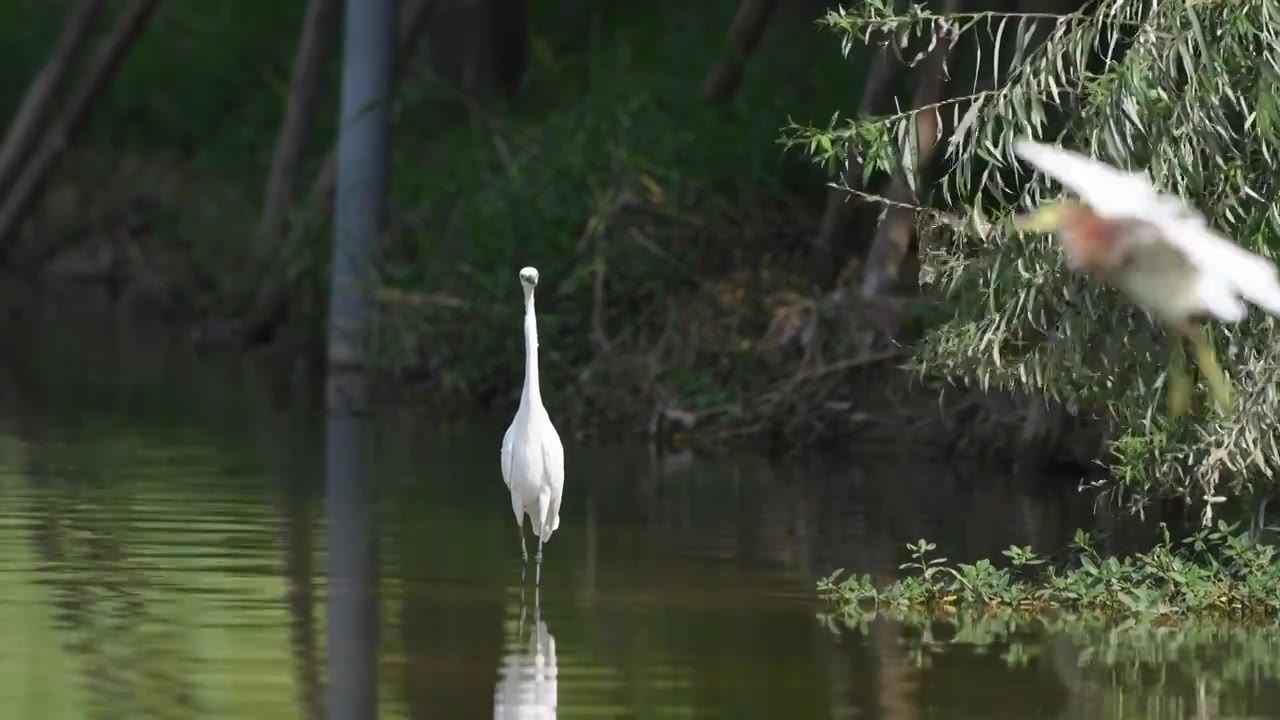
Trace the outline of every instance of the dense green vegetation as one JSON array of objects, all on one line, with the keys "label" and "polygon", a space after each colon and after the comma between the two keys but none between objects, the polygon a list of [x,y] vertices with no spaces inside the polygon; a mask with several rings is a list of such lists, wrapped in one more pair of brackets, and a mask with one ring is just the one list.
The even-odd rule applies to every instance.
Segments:
[{"label": "dense green vegetation", "polygon": [[925,540],[907,545],[910,556],[899,579],[880,585],[864,574],[844,577],[841,570],[819,582],[819,591],[830,606],[818,618],[833,631],[872,635],[878,627],[895,633],[904,663],[929,677],[948,674],[947,658],[961,651],[996,660],[1010,671],[1036,666],[1049,668],[1067,690],[1069,705],[1090,707],[1087,717],[1181,716],[1189,693],[1194,708],[1238,706],[1235,712],[1245,713],[1251,688],[1271,686],[1280,676],[1276,660],[1280,639],[1280,578],[1274,561],[1277,547],[1220,520],[1218,525],[1175,540],[1162,524],[1160,538],[1149,550],[1122,557],[1101,554],[1090,534],[1078,530],[1071,549],[1060,557],[1041,556],[1028,547],[1011,546],[997,562],[956,563],[932,555],[936,545]]},{"label": "dense green vegetation", "polygon": [[956,608],[1093,611],[1106,614],[1177,617],[1209,615],[1243,618],[1273,618],[1280,614],[1280,565],[1274,562],[1277,548],[1220,520],[1216,528],[1206,528],[1175,542],[1162,524],[1162,539],[1148,551],[1123,558],[1101,555],[1092,543],[1088,533],[1078,530],[1068,557],[1057,559],[1039,556],[1029,547],[1012,546],[1004,552],[1008,564],[999,568],[988,559],[950,565],[947,558],[929,555],[937,547],[923,539],[908,546],[912,561],[901,566],[907,574],[887,587],[878,588],[869,576],[851,576],[839,582],[840,570],[820,582],[819,591],[829,600],[853,613],[867,605],[900,610],[915,608],[952,611]]},{"label": "dense green vegetation", "polygon": [[[1228,496],[1267,496],[1280,461],[1273,421],[1280,409],[1275,380],[1280,357],[1272,320],[1259,310],[1239,325],[1214,325],[1210,331],[1237,391],[1233,412],[1221,417],[1208,410],[1185,419],[1164,414],[1166,352],[1163,333],[1115,292],[1061,269],[1061,253],[1054,237],[1015,234],[1000,224],[1012,213],[1060,193],[1041,177],[1029,178],[1012,154],[1012,139],[1026,135],[1058,142],[1123,166],[1147,168],[1160,187],[1189,199],[1219,228],[1251,250],[1274,254],[1280,230],[1274,162],[1280,147],[1280,108],[1276,102],[1279,5],[1270,0],[1149,6],[1109,0],[1038,25],[1036,15],[984,13],[938,17],[920,7],[899,15],[879,0],[828,16],[833,43],[881,30],[901,38],[941,24],[959,37],[996,43],[995,54],[956,79],[962,88],[938,108],[947,124],[945,171],[934,195],[962,211],[967,221],[937,228],[921,246],[926,292],[947,296],[958,310],[954,318],[926,336],[915,362],[924,372],[982,388],[996,388],[1046,397],[1074,416],[1095,419],[1109,428],[1108,453],[1115,494],[1137,507],[1158,495],[1182,496],[1200,505]],[[823,163],[849,150],[863,154],[871,167],[892,167],[902,138],[912,137],[912,118],[904,113],[886,118],[863,118],[793,133],[793,140],[808,144]]]},{"label": "dense green vegetation", "polygon": [[[597,6],[587,11],[589,33],[561,27],[556,4],[534,4],[529,65],[519,97],[477,108],[470,120],[457,123],[452,90],[432,72],[422,51],[398,86],[392,186],[392,233],[382,277],[386,316],[379,349],[385,368],[406,376],[432,375],[431,390],[454,390],[479,401],[504,400],[518,390],[520,349],[516,268],[535,263],[546,280],[539,306],[552,401],[572,414],[576,398],[558,395],[607,344],[621,354],[649,351],[689,295],[714,293],[713,283],[735,269],[754,277],[762,257],[772,260],[764,274],[785,272],[785,257],[804,259],[804,238],[820,210],[823,177],[800,157],[788,157],[775,140],[789,115],[814,121],[814,110],[844,103],[852,78],[836,49],[802,40],[813,33],[811,12],[782,13],[749,66],[743,85],[730,104],[718,107],[701,97],[702,76],[722,52],[734,1]],[[234,0],[215,7],[164,5],[92,116],[86,137],[60,182],[94,188],[75,223],[48,211],[44,220],[78,241],[87,224],[138,207],[155,234],[148,251],[176,250],[196,266],[184,294],[206,291],[194,303],[213,307],[246,256],[277,128],[283,111],[303,1],[295,0],[264,6]],[[26,77],[36,72],[67,3],[0,4],[0,60]],[[736,341],[762,329],[768,315],[739,293],[761,318],[740,333],[701,347],[673,386],[693,396],[734,380],[732,367],[750,361]],[[336,67],[331,65],[322,112],[312,135],[302,186],[308,186],[332,140],[336,108]],[[318,291],[327,268],[327,218],[321,218],[305,246],[289,250],[306,258],[304,286]],[[11,109],[21,88],[5,87],[0,109]],[[603,296],[594,296],[597,263],[604,263]],[[713,324],[706,311],[687,321]]]}]

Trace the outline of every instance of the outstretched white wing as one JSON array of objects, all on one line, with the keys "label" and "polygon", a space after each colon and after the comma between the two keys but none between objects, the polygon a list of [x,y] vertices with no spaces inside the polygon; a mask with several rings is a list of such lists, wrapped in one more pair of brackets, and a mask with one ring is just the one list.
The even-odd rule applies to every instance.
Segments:
[{"label": "outstretched white wing", "polygon": [[1104,218],[1135,218],[1157,226],[1164,240],[1184,253],[1202,274],[1199,293],[1209,306],[1220,309],[1219,318],[1235,321],[1244,318],[1244,308],[1229,313],[1237,295],[1241,295],[1274,315],[1280,315],[1280,279],[1273,263],[1240,247],[1208,226],[1203,215],[1177,197],[1157,191],[1146,174],[1124,171],[1062,148],[1023,139],[1015,142],[1015,153],[1051,176],[1079,196],[1095,213]]},{"label": "outstretched white wing", "polygon": [[1152,215],[1168,216],[1186,208],[1180,199],[1157,192],[1146,174],[1120,170],[1077,153],[1059,147],[1022,139],[1014,143],[1015,153],[1041,170],[1075,193],[1099,215],[1105,218],[1139,218],[1150,221]]}]

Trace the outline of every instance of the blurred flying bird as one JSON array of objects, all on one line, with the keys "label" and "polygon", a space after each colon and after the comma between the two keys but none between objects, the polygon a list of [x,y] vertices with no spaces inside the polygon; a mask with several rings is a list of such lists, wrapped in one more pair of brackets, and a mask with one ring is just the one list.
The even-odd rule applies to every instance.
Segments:
[{"label": "blurred flying bird", "polygon": [[1242,248],[1209,227],[1202,215],[1177,197],[1158,192],[1145,174],[1123,171],[1062,148],[1023,139],[1015,142],[1014,152],[1078,195],[1080,200],[1045,204],[1028,215],[1015,218],[1015,228],[1032,232],[1055,232],[1063,245],[1068,265],[1120,289],[1137,305],[1165,325],[1169,333],[1168,409],[1173,416],[1187,412],[1191,390],[1181,338],[1189,339],[1219,411],[1227,413],[1231,402],[1231,386],[1216,360],[1212,346],[1199,321],[1209,316],[1230,323],[1242,320],[1247,314],[1246,300],[1280,317],[1280,281],[1273,263]]}]

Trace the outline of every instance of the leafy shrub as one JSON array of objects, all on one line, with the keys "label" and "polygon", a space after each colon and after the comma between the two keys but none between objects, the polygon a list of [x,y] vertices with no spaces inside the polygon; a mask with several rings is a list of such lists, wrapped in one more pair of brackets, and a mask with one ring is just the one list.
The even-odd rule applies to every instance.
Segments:
[{"label": "leafy shrub", "polygon": [[[1272,257],[1280,230],[1275,163],[1280,154],[1280,108],[1275,95],[1280,77],[1280,6],[1270,0],[1248,0],[1238,3],[1142,4],[1105,0],[1064,16],[986,12],[939,17],[918,4],[897,14],[882,0],[871,0],[855,9],[831,12],[825,21],[849,42],[875,30],[903,39],[937,26],[975,40],[984,52],[980,60],[967,59],[975,91],[923,111],[940,113],[952,133],[946,145],[947,172],[935,189],[939,199],[966,208],[970,223],[931,235],[922,245],[922,265],[928,290],[948,296],[960,309],[954,319],[929,334],[916,359],[921,371],[981,386],[1027,391],[1061,402],[1073,412],[1098,419],[1111,429],[1111,491],[1137,508],[1161,494],[1205,503],[1207,523],[1213,501],[1227,494],[1268,494],[1280,459],[1274,418],[1280,415],[1280,345],[1274,341],[1275,320],[1257,311],[1241,324],[1212,327],[1212,334],[1237,389],[1235,409],[1225,417],[1208,411],[1192,418],[1169,418],[1162,409],[1167,354],[1161,331],[1117,293],[1062,270],[1056,238],[1012,233],[1001,221],[1057,193],[1042,176],[1015,178],[1012,140],[1023,135],[1059,143],[1125,167],[1146,168],[1161,189],[1188,198],[1212,223],[1247,248]],[[792,132],[821,162],[834,167],[846,153],[859,153],[873,169],[889,170],[913,136],[912,112],[884,118],[865,118]]]}]

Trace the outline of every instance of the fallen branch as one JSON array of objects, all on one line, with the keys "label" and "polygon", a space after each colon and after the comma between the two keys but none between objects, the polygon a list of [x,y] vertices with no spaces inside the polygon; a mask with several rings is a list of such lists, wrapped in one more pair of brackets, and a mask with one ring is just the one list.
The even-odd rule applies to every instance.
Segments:
[{"label": "fallen branch", "polygon": [[133,0],[123,12],[114,28],[95,57],[87,75],[77,87],[66,105],[63,113],[49,130],[39,150],[0,206],[0,250],[11,243],[16,229],[40,194],[41,189],[69,144],[71,138],[87,116],[89,109],[107,85],[127,52],[145,27],[158,4],[158,0]]},{"label": "fallen branch", "polygon": [[5,195],[11,182],[19,173],[30,149],[37,145],[39,132],[78,57],[83,54],[91,32],[104,4],[104,0],[81,0],[68,17],[61,36],[51,52],[48,61],[31,84],[11,125],[0,153],[0,196]]},{"label": "fallen branch", "polygon": [[735,411],[742,411],[749,406],[761,407],[774,402],[788,391],[803,383],[846,370],[863,367],[906,356],[909,352],[904,348],[895,348],[890,350],[835,362],[812,370],[802,371],[774,383],[747,399],[727,403],[693,413],[696,420]]},{"label": "fallen branch", "polygon": [[830,364],[814,370],[802,372],[778,384],[794,385],[841,371],[879,363],[888,360],[904,357],[908,354],[906,348],[897,348],[890,350],[850,359]]},{"label": "fallen branch", "polygon": [[379,303],[409,307],[426,307],[445,308],[453,310],[470,310],[470,304],[460,298],[440,293],[425,293],[397,290],[390,288],[379,288],[374,291],[375,298]]}]

